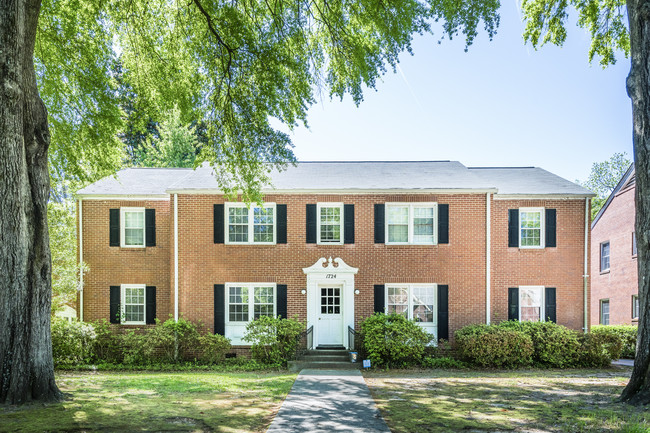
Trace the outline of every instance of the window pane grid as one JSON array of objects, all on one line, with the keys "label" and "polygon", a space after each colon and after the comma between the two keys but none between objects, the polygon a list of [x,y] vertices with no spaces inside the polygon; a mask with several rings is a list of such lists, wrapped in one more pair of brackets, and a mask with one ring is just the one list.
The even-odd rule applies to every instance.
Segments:
[{"label": "window pane grid", "polygon": [[605,301],[601,301],[601,319],[600,324],[605,325],[609,325],[609,300],[603,300]]},{"label": "window pane grid", "polygon": [[234,322],[245,322],[249,321],[249,306],[248,287],[229,287],[229,321]]},{"label": "window pane grid", "polygon": [[341,238],[341,207],[320,207],[320,242],[340,242]]},{"label": "window pane grid", "polygon": [[269,243],[273,242],[274,209],[272,207],[260,208],[253,208],[253,241],[258,242]]},{"label": "window pane grid", "polygon": [[417,322],[433,322],[434,296],[433,288],[415,287],[412,290],[412,307],[413,319]]},{"label": "window pane grid", "polygon": [[433,243],[434,227],[434,210],[430,207],[425,208],[414,208],[414,217],[413,221],[414,229],[414,243]]},{"label": "window pane grid", "polygon": [[273,287],[254,287],[254,305],[253,309],[254,313],[254,320],[262,316],[274,316],[274,306]]},{"label": "window pane grid", "polygon": [[340,314],[340,288],[321,288],[321,314]]},{"label": "window pane grid", "polygon": [[609,241],[605,243],[601,244],[601,269],[599,270],[604,271],[609,270],[610,266],[610,246]]},{"label": "window pane grid", "polygon": [[390,314],[401,314],[408,318],[408,288],[404,287],[389,287],[388,290],[387,313]]},{"label": "window pane grid", "polygon": [[145,322],[145,288],[130,288],[128,287],[124,289],[124,318],[125,322]]},{"label": "window pane grid", "polygon": [[124,244],[128,246],[144,246],[144,210],[138,210],[136,211],[124,211]]},{"label": "window pane grid", "polygon": [[523,288],[519,288],[520,316],[519,321],[532,321],[537,322],[542,320],[542,288]]},{"label": "window pane grid", "polygon": [[520,211],[520,231],[521,233],[520,246],[541,246],[541,225],[542,211]]},{"label": "window pane grid", "polygon": [[408,242],[409,214],[409,207],[405,206],[387,206],[388,213],[387,219],[388,229],[388,242],[397,242],[404,243]]},{"label": "window pane grid", "polygon": [[228,215],[228,226],[229,242],[248,242],[248,219],[249,217],[247,208],[239,207],[235,207],[233,208],[229,208]]},{"label": "window pane grid", "polygon": [[633,295],[632,298],[632,318],[639,318],[639,300],[638,295]]}]

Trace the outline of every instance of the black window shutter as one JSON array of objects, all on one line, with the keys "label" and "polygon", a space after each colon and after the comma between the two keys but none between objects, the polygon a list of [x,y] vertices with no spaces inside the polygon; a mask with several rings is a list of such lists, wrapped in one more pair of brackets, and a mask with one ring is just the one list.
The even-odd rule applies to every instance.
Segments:
[{"label": "black window shutter", "polygon": [[110,311],[109,322],[115,324],[120,324],[120,318],[121,314],[120,310],[121,298],[121,290],[120,286],[110,286]]},{"label": "black window shutter", "polygon": [[225,229],[224,227],[225,217],[224,213],[225,209],[224,204],[214,204],[214,215],[213,219],[214,227],[214,243],[224,243],[225,235],[224,237]]},{"label": "black window shutter", "polygon": [[155,213],[155,209],[145,209],[145,228],[146,242],[145,244],[147,247],[156,246],[156,232]]},{"label": "black window shutter", "polygon": [[449,204],[438,204],[438,244],[449,244]]},{"label": "black window shutter", "polygon": [[225,335],[225,284],[214,284],[214,330],[215,334]]},{"label": "black window shutter", "polygon": [[374,285],[374,313],[385,313],[385,285]]},{"label": "black window shutter", "polygon": [[556,209],[545,209],[545,247],[556,247]]},{"label": "black window shutter", "polygon": [[508,214],[508,247],[519,247],[519,209],[509,209]]},{"label": "black window shutter", "polygon": [[374,243],[385,243],[385,204],[374,204]]},{"label": "black window shutter", "polygon": [[344,204],[344,244],[355,244],[355,225],[354,204]]},{"label": "black window shutter", "polygon": [[276,207],[277,219],[276,234],[277,238],[276,243],[279,244],[287,244],[287,204],[277,204]]},{"label": "black window shutter", "polygon": [[110,239],[109,244],[111,246],[120,246],[120,209],[110,209],[109,212]]},{"label": "black window shutter", "polygon": [[557,322],[556,315],[556,288],[550,287],[545,287],[545,320],[556,323]]},{"label": "black window shutter", "polygon": [[438,340],[442,339],[449,340],[449,325],[448,290],[448,285],[438,285],[438,330]]},{"label": "black window shutter", "polygon": [[287,312],[287,285],[278,284],[276,288],[276,301],[277,299],[276,307],[277,315],[284,319],[288,319]]},{"label": "black window shutter", "polygon": [[306,204],[306,243],[317,243],[317,204]]},{"label": "black window shutter", "polygon": [[508,320],[519,320],[519,299],[518,288],[514,287],[508,289]]},{"label": "black window shutter", "polygon": [[146,324],[155,324],[156,314],[156,286],[146,286]]}]

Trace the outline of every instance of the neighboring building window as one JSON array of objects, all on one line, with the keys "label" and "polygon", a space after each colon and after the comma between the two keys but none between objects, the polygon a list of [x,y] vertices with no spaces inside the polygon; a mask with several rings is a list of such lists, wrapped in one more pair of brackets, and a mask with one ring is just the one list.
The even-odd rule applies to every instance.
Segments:
[{"label": "neighboring building window", "polygon": [[420,244],[429,245],[437,243],[436,223],[437,215],[437,203],[396,204],[386,203],[386,236],[387,244]]},{"label": "neighboring building window", "polygon": [[120,209],[121,215],[121,247],[145,247],[145,208],[124,207]]},{"label": "neighboring building window", "polygon": [[600,324],[603,325],[609,325],[610,321],[609,310],[609,301],[608,299],[606,300],[601,300],[600,303]]},{"label": "neighboring building window", "polygon": [[434,325],[436,322],[437,285],[434,284],[430,285],[386,285],[386,314],[401,314],[409,319],[425,325]]},{"label": "neighboring building window", "polygon": [[544,248],[544,208],[519,208],[519,244],[520,248]]},{"label": "neighboring building window", "polygon": [[343,203],[318,203],[318,243],[337,244],[343,244]]},{"label": "neighboring building window", "polygon": [[275,242],[275,204],[268,203],[261,207],[256,206],[248,208],[242,203],[226,203],[226,213],[227,217],[226,224],[226,243],[235,244],[271,244]]},{"label": "neighboring building window", "polygon": [[601,243],[600,248],[600,271],[603,272],[610,270],[610,245],[609,241],[607,242]]},{"label": "neighboring building window", "polygon": [[275,316],[275,285],[269,284],[242,284],[234,283],[227,285],[228,318],[228,322],[234,323],[239,322],[247,323],[262,316]]},{"label": "neighboring building window", "polygon": [[544,309],[544,287],[540,286],[519,286],[519,321],[531,321],[535,322],[544,321],[545,314]]},{"label": "neighboring building window", "polygon": [[637,256],[637,243],[636,236],[635,232],[632,232],[632,256]]},{"label": "neighboring building window", "polygon": [[122,324],[145,324],[146,286],[144,285],[122,285],[121,288]]},{"label": "neighboring building window", "polygon": [[634,319],[638,319],[639,317],[639,299],[638,295],[632,295],[632,318]]}]

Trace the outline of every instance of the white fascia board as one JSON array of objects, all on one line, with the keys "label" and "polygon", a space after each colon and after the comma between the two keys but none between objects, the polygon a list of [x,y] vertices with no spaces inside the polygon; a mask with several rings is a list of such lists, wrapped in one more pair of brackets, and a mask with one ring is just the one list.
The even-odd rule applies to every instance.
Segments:
[{"label": "white fascia board", "polygon": [[154,201],[158,200],[163,201],[170,201],[170,194],[141,194],[135,195],[127,194],[123,195],[115,194],[78,194],[73,196],[78,199],[87,200],[134,200],[141,201],[143,200]]},{"label": "white fascia board", "polygon": [[524,194],[495,194],[493,197],[494,200],[583,200],[586,198],[594,197],[594,194],[534,194],[530,195]]},{"label": "white fascia board", "polygon": [[[481,189],[476,189],[461,188],[457,189],[369,189],[365,190],[359,189],[334,189],[330,190],[322,189],[292,189],[288,190],[274,189],[262,189],[263,194],[297,194],[358,195],[381,194],[476,194],[497,193],[497,188]],[[175,189],[166,191],[170,194],[195,194],[218,195],[224,195],[223,191],[216,189]]]}]

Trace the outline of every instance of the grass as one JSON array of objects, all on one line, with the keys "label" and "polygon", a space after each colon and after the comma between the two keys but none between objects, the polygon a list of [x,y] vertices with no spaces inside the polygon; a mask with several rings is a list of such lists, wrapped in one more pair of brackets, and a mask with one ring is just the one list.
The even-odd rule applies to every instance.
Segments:
[{"label": "grass", "polygon": [[297,375],[284,373],[206,373],[202,372],[182,373],[133,373],[63,373],[57,375],[57,384],[66,396],[66,400],[56,404],[36,404],[19,407],[0,406],[0,432],[125,432],[130,431],[203,432],[264,432],[290,389]]},{"label": "grass", "polygon": [[534,370],[507,372],[446,371],[436,370],[417,372],[369,372],[364,375],[382,414],[393,432],[410,433],[462,431],[481,432],[607,432],[650,433],[650,415],[646,408],[637,408],[615,401],[628,381],[631,370],[625,367],[607,370]]}]

